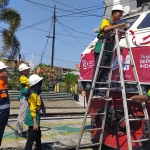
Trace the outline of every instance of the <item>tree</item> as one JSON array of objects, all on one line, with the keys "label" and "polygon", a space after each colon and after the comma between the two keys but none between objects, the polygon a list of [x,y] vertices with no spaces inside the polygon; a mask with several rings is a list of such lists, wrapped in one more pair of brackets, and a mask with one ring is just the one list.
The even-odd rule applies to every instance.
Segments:
[{"label": "tree", "polygon": [[10,59],[15,59],[15,57],[19,55],[20,51],[20,45],[19,41],[16,36],[15,33],[19,26],[20,26],[21,22],[21,17],[19,13],[15,10],[11,8],[6,8],[7,4],[8,6],[9,0],[0,0],[0,21],[4,21],[2,22],[9,24],[9,28],[7,29],[3,28],[1,32],[2,32],[2,39],[3,45],[1,55],[1,57],[6,57],[6,56]]},{"label": "tree", "polygon": [[19,78],[21,74],[20,73],[18,69],[18,68],[15,70],[11,70],[13,71],[9,72],[9,77],[7,82],[7,86],[9,90],[16,90],[14,91],[18,90],[16,91],[20,90],[19,87],[20,87]]},{"label": "tree", "polygon": [[65,76],[64,81],[66,85],[66,89],[68,93],[70,91],[72,86],[76,83],[78,82],[78,77],[72,73],[66,73]]},{"label": "tree", "polygon": [[[45,91],[53,91],[56,83],[56,79],[58,75],[58,72],[54,69],[52,69],[50,65],[42,64],[40,64],[35,68],[34,73],[37,73],[37,69],[40,73],[39,74],[40,77],[43,77],[42,90]],[[39,70],[40,68],[40,72]]]}]

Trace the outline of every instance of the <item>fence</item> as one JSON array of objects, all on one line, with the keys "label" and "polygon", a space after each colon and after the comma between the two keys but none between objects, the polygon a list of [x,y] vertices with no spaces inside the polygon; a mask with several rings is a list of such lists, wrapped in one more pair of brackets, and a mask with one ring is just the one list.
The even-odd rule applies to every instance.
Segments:
[{"label": "fence", "polygon": [[[49,92],[42,92],[42,94],[41,95],[43,100],[57,101],[58,100],[73,100],[73,98],[72,94],[67,93],[63,93]],[[10,100],[18,100],[18,96],[20,95],[20,91],[9,91],[9,94]]]}]

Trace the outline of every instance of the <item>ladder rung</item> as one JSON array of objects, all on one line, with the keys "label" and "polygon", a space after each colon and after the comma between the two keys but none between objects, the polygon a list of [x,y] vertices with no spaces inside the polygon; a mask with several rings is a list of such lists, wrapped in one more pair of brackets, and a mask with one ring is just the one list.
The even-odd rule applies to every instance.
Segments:
[{"label": "ladder rung", "polygon": [[115,51],[103,50],[105,52],[113,53]]},{"label": "ladder rung", "polygon": [[107,82],[96,82],[96,84],[110,84]]},{"label": "ladder rung", "polygon": [[118,30],[119,33],[125,33],[127,31],[123,30]]},{"label": "ladder rung", "polygon": [[[123,81],[127,84],[137,84],[139,82],[135,81],[125,80]],[[121,81],[113,81],[110,83],[121,83]]]},{"label": "ladder rung", "polygon": [[137,84],[139,82],[135,81],[124,80],[125,83],[132,84]]},{"label": "ladder rung", "polygon": [[126,99],[127,101],[131,101],[133,99]]},{"label": "ladder rung", "polygon": [[93,90],[101,90],[114,89],[115,91],[115,89],[119,90],[117,89],[122,89],[122,87],[103,87],[101,88],[90,88]]},{"label": "ladder rung", "polygon": [[103,128],[94,128],[92,129],[84,129],[84,131],[88,131],[99,130],[103,130]]},{"label": "ladder rung", "polygon": [[150,140],[150,138],[148,138],[146,139],[135,140],[131,140],[131,142],[141,142]]},{"label": "ladder rung", "polygon": [[105,66],[99,66],[100,68],[104,68],[111,69],[113,67]]},{"label": "ladder rung", "polygon": [[134,119],[129,119],[129,121],[137,121],[146,120],[150,120],[146,118],[136,118]]},{"label": "ladder rung", "polygon": [[100,145],[100,143],[93,143],[91,144],[84,144],[86,145],[83,144],[78,147],[83,148],[89,147],[96,146]]},{"label": "ladder rung", "polygon": [[105,113],[89,113],[89,115],[105,115]]},{"label": "ladder rung", "polygon": [[132,65],[133,67],[133,64],[129,63],[122,62],[122,64],[127,65]]}]

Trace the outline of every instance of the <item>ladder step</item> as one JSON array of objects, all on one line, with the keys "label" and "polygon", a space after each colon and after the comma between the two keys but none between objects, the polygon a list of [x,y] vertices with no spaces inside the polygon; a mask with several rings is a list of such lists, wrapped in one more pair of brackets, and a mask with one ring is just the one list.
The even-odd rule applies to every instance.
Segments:
[{"label": "ladder step", "polygon": [[129,119],[129,121],[137,121],[146,120],[150,120],[147,118],[136,118],[134,119]]},{"label": "ladder step", "polygon": [[132,65],[133,67],[133,64],[129,63],[122,62],[123,65]]},{"label": "ladder step", "polygon": [[118,33],[125,33],[127,31],[123,30],[118,30]]},{"label": "ladder step", "polygon": [[96,84],[110,84],[107,82],[96,82]]},{"label": "ladder step", "polygon": [[115,51],[106,50],[102,50],[105,52],[113,53]]},{"label": "ladder step", "polygon": [[133,99],[126,99],[127,101],[131,101]]},{"label": "ladder step", "polygon": [[97,146],[101,144],[99,143],[93,143],[91,144],[84,144],[80,145],[80,148],[84,148],[88,147]]},{"label": "ladder step", "polygon": [[100,68],[104,68],[111,69],[113,67],[105,66],[99,66]]},{"label": "ladder step", "polygon": [[105,113],[89,113],[89,115],[105,115]]},{"label": "ladder step", "polygon": [[150,138],[148,138],[146,139],[135,140],[131,140],[131,142],[141,142],[150,140]]},{"label": "ladder step", "polygon": [[131,81],[125,80],[124,82],[128,84],[137,84],[139,82],[135,81]]},{"label": "ladder step", "polygon": [[103,130],[103,128],[94,128],[92,129],[84,129],[84,131],[88,131],[99,130]]},{"label": "ladder step", "polygon": [[93,90],[101,90],[114,89],[115,91],[115,89],[119,90],[117,89],[122,89],[122,87],[103,87],[101,88],[90,88]]},{"label": "ladder step", "polygon": [[[139,82],[135,81],[125,80],[123,81],[127,84],[137,84]],[[110,83],[121,83],[121,81],[113,81]]]}]

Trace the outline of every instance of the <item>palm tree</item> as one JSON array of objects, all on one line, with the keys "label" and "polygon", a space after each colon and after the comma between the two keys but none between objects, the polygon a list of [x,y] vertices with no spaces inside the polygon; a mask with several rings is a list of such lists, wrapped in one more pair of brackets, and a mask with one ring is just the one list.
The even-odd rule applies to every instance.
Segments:
[{"label": "palm tree", "polygon": [[21,23],[21,17],[19,13],[15,10],[11,8],[6,8],[7,4],[8,6],[9,0],[0,0],[0,21],[4,21],[2,22],[9,24],[9,28],[7,29],[5,29],[5,28],[1,30],[2,34],[2,44],[3,42],[2,48],[2,52],[0,53],[1,57],[5,57],[6,56],[10,59],[15,59],[15,58],[20,52],[20,45],[19,41],[15,35],[15,31],[17,30]]}]

